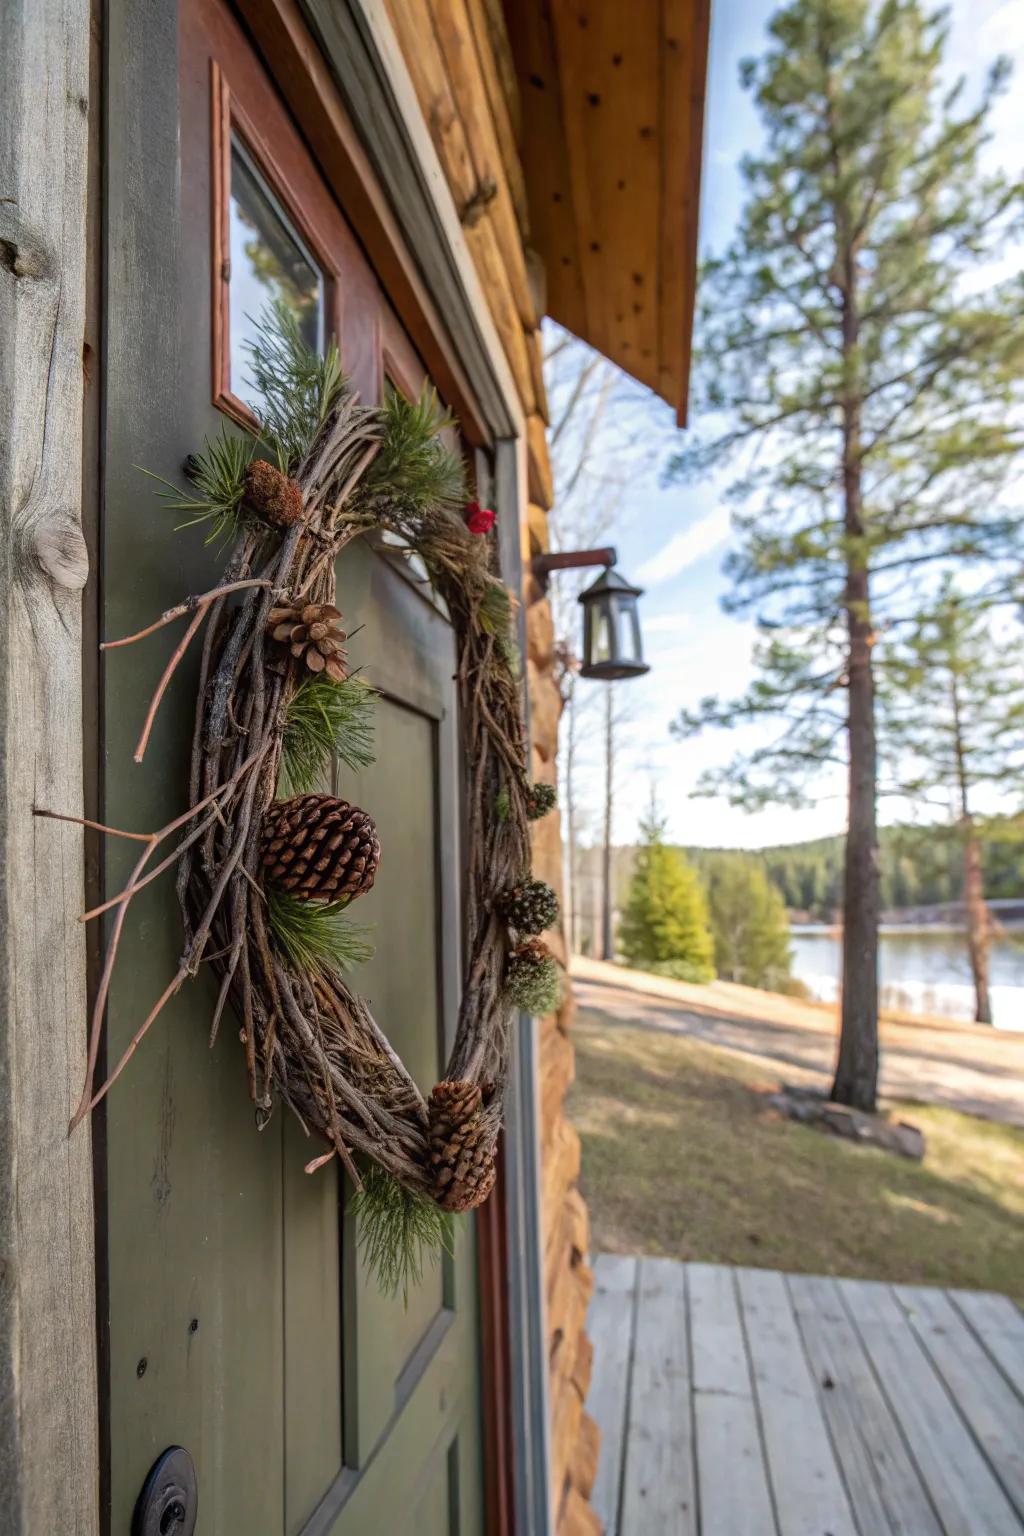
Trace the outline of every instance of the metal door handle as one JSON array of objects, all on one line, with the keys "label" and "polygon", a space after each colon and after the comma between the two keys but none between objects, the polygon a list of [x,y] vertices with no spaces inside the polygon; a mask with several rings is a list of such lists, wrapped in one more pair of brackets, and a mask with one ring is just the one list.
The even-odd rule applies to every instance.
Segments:
[{"label": "metal door handle", "polygon": [[194,1536],[198,1505],[197,1481],[194,1464],[188,1451],[182,1446],[170,1446],[159,1456],[147,1475],[137,1501],[132,1521],[131,1536]]}]

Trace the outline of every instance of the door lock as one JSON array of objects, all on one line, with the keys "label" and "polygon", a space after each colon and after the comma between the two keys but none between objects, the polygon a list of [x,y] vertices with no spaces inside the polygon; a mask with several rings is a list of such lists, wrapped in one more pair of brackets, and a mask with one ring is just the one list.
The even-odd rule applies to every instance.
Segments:
[{"label": "door lock", "polygon": [[188,1451],[180,1446],[171,1446],[161,1453],[147,1475],[135,1507],[130,1536],[194,1536],[198,1504],[197,1482],[194,1464]]}]

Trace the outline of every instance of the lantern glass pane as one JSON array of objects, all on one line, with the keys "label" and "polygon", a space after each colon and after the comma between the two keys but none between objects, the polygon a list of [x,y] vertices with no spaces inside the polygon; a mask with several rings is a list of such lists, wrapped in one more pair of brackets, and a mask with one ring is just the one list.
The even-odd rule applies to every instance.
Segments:
[{"label": "lantern glass pane", "polygon": [[630,594],[618,596],[615,601],[616,613],[616,624],[618,645],[617,654],[620,659],[627,661],[639,660],[639,637],[635,601]]},{"label": "lantern glass pane", "polygon": [[614,653],[614,636],[612,616],[608,606],[602,603],[596,615],[597,628],[593,659],[599,662],[612,660]]}]

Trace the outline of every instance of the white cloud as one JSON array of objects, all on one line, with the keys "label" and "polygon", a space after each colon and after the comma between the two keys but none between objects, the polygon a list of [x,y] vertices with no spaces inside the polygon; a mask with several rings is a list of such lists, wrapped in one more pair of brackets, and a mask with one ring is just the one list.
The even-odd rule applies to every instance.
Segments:
[{"label": "white cloud", "polygon": [[660,550],[646,560],[635,573],[640,584],[654,585],[673,578],[724,544],[730,536],[730,511],[723,505],[672,537]]}]

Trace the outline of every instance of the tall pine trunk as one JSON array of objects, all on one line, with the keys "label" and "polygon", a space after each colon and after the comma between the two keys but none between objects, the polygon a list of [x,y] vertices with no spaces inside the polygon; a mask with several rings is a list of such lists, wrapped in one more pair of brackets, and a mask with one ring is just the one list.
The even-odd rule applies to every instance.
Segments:
[{"label": "tall pine trunk", "polygon": [[877,759],[870,623],[860,615],[867,612],[868,580],[866,571],[851,571],[849,582],[848,626],[849,640],[848,731],[849,756],[848,813],[844,876],[842,1006],[838,1059],[831,1095],[835,1101],[865,1111],[874,1111],[877,1104],[878,1051],[878,961],[879,881],[876,810],[877,788]]},{"label": "tall pine trunk", "polygon": [[[872,648],[874,640],[862,499],[861,440],[861,397],[856,358],[859,335],[856,282],[856,254],[852,239],[843,240],[844,295],[842,325],[845,383],[843,409],[843,493],[847,559],[845,603],[848,640],[848,821],[844,874],[842,1002],[838,1059],[830,1097],[837,1102],[871,1113],[877,1108],[878,1048],[878,934],[880,901],[877,837],[877,753]],[[838,223],[843,238],[844,220]]]},{"label": "tall pine trunk", "polygon": [[964,854],[964,895],[967,925],[968,948],[975,992],[975,1020],[980,1023],[992,1024],[992,1015],[989,982],[990,927],[988,910],[984,899],[983,876],[980,841],[972,818],[966,815],[961,825]]},{"label": "tall pine trunk", "polygon": [[964,894],[968,949],[975,992],[975,1021],[981,1023],[992,1024],[989,978],[990,923],[984,896],[983,870],[980,841],[970,808],[967,751],[964,739],[960,692],[957,683],[958,656],[952,659],[950,692],[954,733],[954,747],[960,803],[960,829],[963,845],[964,873]]}]

